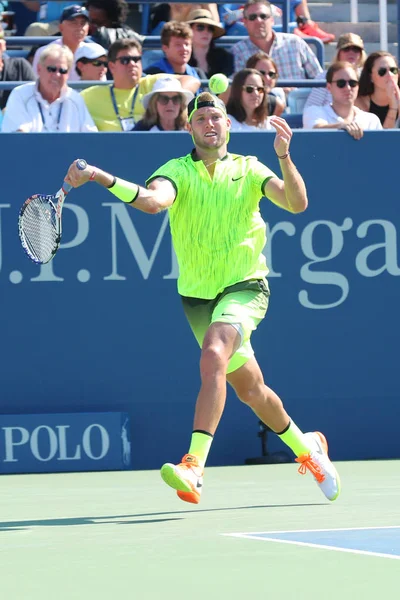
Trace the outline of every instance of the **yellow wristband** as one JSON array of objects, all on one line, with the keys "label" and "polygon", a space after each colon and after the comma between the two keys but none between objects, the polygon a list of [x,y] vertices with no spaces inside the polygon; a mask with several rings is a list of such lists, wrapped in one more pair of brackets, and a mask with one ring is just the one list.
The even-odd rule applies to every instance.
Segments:
[{"label": "yellow wristband", "polygon": [[136,184],[129,182],[119,178],[115,178],[115,183],[109,188],[109,191],[123,202],[126,203],[133,203],[137,198],[139,194],[140,187]]}]

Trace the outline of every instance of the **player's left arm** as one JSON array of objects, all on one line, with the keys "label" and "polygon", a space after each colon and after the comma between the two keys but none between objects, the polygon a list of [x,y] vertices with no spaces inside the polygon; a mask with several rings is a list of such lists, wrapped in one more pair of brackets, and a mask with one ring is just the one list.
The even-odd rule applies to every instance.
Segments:
[{"label": "player's left arm", "polygon": [[274,148],[279,159],[283,180],[276,177],[269,178],[264,187],[264,193],[273,203],[290,212],[295,213],[303,212],[307,208],[308,202],[306,187],[303,179],[291,159],[289,151],[290,143],[293,134],[287,122],[282,118],[275,116],[270,118],[270,122],[276,130],[276,136],[274,142]]}]

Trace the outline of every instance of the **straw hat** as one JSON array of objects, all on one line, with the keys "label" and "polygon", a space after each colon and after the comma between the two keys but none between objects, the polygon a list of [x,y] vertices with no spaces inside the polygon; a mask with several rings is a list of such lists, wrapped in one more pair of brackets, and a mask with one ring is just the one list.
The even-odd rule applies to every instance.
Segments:
[{"label": "straw hat", "polygon": [[180,79],[169,77],[161,77],[154,83],[152,91],[143,96],[142,103],[145,109],[147,109],[151,98],[154,94],[166,92],[176,92],[180,94],[183,98],[186,105],[188,104],[190,100],[194,98],[194,94],[188,90],[183,89],[179,80]]},{"label": "straw hat", "polygon": [[203,24],[210,25],[214,27],[213,39],[223,36],[225,34],[225,30],[220,23],[216,22],[213,18],[211,12],[205,9],[195,9],[189,13],[187,22],[191,25],[196,24]]}]

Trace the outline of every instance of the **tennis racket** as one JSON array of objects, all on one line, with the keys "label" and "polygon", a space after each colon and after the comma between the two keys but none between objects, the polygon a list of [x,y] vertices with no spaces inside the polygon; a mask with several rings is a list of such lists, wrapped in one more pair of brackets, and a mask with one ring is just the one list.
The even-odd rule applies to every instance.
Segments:
[{"label": "tennis racket", "polygon": [[[64,181],[60,190],[54,195],[46,195],[36,194],[27,199],[20,210],[19,219],[19,235],[21,242],[23,248],[30,259],[37,264],[44,264],[50,262],[56,253],[60,245],[62,232],[62,224],[61,220],[63,205],[66,196],[72,188],[70,184]],[[81,159],[76,162],[78,169],[83,170],[88,166],[85,160]]]}]

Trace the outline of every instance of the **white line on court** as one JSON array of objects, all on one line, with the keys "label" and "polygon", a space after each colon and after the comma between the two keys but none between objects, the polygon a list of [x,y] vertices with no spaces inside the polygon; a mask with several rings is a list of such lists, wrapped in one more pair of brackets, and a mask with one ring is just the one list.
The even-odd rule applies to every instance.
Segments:
[{"label": "white line on court", "polygon": [[311,533],[322,532],[350,531],[367,530],[392,529],[400,529],[399,525],[394,526],[382,526],[338,528],[326,529],[305,529],[301,530],[275,531],[244,533],[238,533],[220,534],[225,536],[236,537],[247,539],[254,539],[264,541],[294,545],[335,551],[385,558],[400,560],[400,556],[396,555],[339,547],[313,543],[309,542],[303,542],[291,540],[284,540],[275,538],[265,537],[269,534]]}]

